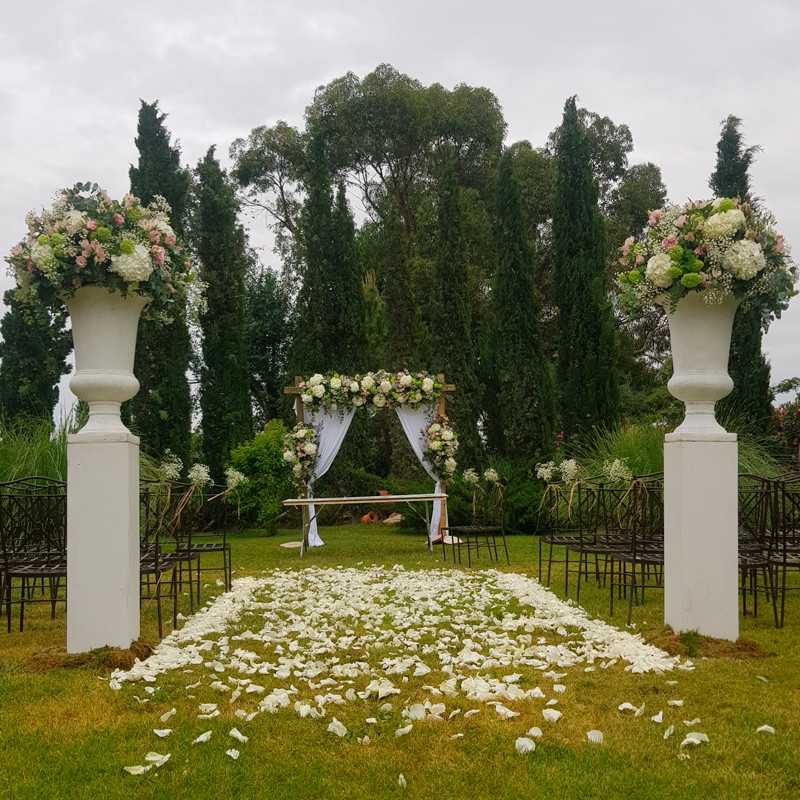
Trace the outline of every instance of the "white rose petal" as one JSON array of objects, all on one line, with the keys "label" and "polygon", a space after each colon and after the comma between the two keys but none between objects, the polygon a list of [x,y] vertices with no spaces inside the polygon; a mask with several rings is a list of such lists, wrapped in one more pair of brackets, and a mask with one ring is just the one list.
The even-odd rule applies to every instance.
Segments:
[{"label": "white rose petal", "polygon": [[532,739],[525,737],[518,737],[515,742],[515,749],[520,755],[524,755],[534,751],[536,746],[534,741]]}]

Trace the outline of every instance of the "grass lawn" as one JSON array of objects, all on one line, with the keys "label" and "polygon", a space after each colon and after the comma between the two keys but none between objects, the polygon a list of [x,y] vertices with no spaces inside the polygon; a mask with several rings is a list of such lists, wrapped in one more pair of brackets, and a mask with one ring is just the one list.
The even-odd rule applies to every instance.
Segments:
[{"label": "grass lawn", "polygon": [[[463,738],[451,740],[455,723],[419,722],[409,736],[395,737],[399,714],[379,716],[366,748],[352,736],[340,739],[325,730],[334,713],[353,732],[368,713],[344,706],[329,708],[325,720],[300,719],[291,706],[244,723],[224,697],[186,697],[187,676],[179,671],[159,678],[147,705],[134,698],[147,698],[140,683],[114,693],[100,677],[109,677],[107,667],[57,667],[66,636],[63,607],[52,623],[43,607],[27,614],[24,634],[0,632],[0,798],[426,798],[790,798],[800,793],[800,598],[795,591],[787,601],[786,628],[775,630],[770,607],[763,604],[758,618],[743,618],[741,636],[755,641],[766,655],[748,660],[693,657],[696,670],[661,675],[625,673],[621,664],[587,673],[580,666],[564,670],[568,689],[557,704],[564,716],[555,725],[542,722],[542,702],[508,703],[522,715],[504,721],[488,707],[470,719],[455,718]],[[250,531],[232,537],[234,578],[258,574],[263,570],[403,564],[407,569],[452,568],[454,564],[426,551],[423,538],[382,527],[343,526],[321,530],[326,547],[311,550],[305,557],[277,545],[298,536],[294,530],[269,539]],[[593,615],[624,627],[625,604],[615,605],[615,618],[608,618],[608,593],[589,580],[582,589],[581,604]],[[633,622],[646,639],[658,636],[662,626],[662,597],[654,590],[644,606],[634,607]],[[529,537],[510,537],[511,566],[501,568],[537,576],[537,541]],[[139,777],[123,773],[122,765],[142,764],[146,752],[173,753],[170,762]],[[699,717],[710,743],[679,749],[679,742],[689,730],[682,721]],[[545,731],[532,754],[518,756],[513,742],[535,724]],[[155,612],[149,604],[143,611],[143,641],[156,642]],[[213,720],[197,720],[197,705],[217,701],[222,715]],[[660,710],[677,728],[668,742],[663,739],[664,726],[649,719]],[[413,679],[407,690],[420,702],[426,696],[413,682],[438,684],[445,677]],[[251,739],[245,744],[222,740],[234,724]],[[646,709],[638,719],[616,709],[624,701]],[[191,745],[193,738],[212,728],[216,744]],[[602,730],[605,743],[593,746],[585,738],[590,729]],[[217,592],[216,574],[209,573],[204,601]],[[563,594],[563,574],[555,566],[552,586]],[[174,706],[178,711],[168,723],[159,722],[160,715]],[[154,728],[172,727],[169,738],[157,739]],[[230,746],[242,751],[236,762],[224,754]],[[765,723],[774,727],[776,734],[754,732]],[[683,699],[683,708],[667,706],[672,698]],[[397,785],[402,772],[408,787]]]}]

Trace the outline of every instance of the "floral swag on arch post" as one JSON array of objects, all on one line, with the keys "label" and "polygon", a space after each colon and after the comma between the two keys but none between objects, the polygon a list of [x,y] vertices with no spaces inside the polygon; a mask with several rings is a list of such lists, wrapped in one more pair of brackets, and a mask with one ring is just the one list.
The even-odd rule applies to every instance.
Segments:
[{"label": "floral swag on arch post", "polygon": [[[297,395],[296,408],[298,423],[285,438],[283,458],[292,468],[294,482],[302,496],[313,497],[313,482],[328,471],[338,453],[356,409],[364,406],[371,412],[385,408],[394,408],[413,451],[428,475],[435,481],[435,493],[442,492],[443,481],[452,476],[458,466],[454,456],[459,446],[457,436],[444,415],[444,392],[456,388],[444,384],[443,377],[422,372],[387,372],[382,370],[361,375],[348,376],[333,372],[300,380],[284,391]],[[446,503],[434,503],[428,537],[432,540],[438,536],[441,522],[447,525]],[[314,505],[309,505],[308,546],[323,545],[318,533]]]}]

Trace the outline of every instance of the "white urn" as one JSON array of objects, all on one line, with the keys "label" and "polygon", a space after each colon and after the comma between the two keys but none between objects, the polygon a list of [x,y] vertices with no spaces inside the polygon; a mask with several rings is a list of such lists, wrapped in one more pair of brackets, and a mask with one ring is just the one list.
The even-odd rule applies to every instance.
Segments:
[{"label": "white urn", "polygon": [[685,418],[669,438],[712,439],[735,438],[735,434],[728,434],[715,418],[715,403],[731,392],[734,384],[728,373],[728,363],[733,322],[740,300],[729,294],[725,295],[720,303],[706,303],[702,292],[691,291],[679,301],[673,313],[666,307],[671,341],[674,372],[667,385],[671,394],[685,404]]},{"label": "white urn", "polygon": [[101,286],[85,286],[76,290],[74,295],[65,301],[71,320],[75,353],[76,371],[70,382],[70,388],[77,397],[89,404],[89,418],[81,433],[111,433],[128,432],[120,417],[120,404],[133,397],[139,389],[139,383],[133,373],[134,358],[139,318],[150,298],[131,293],[124,297]]}]

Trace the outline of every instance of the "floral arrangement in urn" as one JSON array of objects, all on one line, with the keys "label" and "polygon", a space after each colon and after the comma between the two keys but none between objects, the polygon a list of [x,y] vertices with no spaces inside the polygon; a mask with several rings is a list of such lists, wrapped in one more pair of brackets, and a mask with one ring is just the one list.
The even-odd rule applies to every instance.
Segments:
[{"label": "floral arrangement in urn", "polygon": [[432,466],[438,475],[445,477],[449,477],[456,471],[457,463],[454,456],[459,446],[457,436],[446,417],[440,417],[426,428],[424,436],[424,454],[426,459]]},{"label": "floral arrangement in urn", "polygon": [[298,489],[302,489],[317,460],[319,439],[317,430],[315,425],[308,423],[299,423],[285,436],[284,443],[283,460],[292,467],[293,482]]},{"label": "floral arrangement in urn", "polygon": [[158,197],[147,207],[131,194],[125,195],[121,202],[113,200],[96,184],[80,184],[62,191],[50,209],[27,214],[28,234],[23,241],[15,245],[6,259],[18,285],[18,295],[23,301],[37,295],[47,305],[63,302],[83,286],[103,286],[124,296],[132,292],[148,296],[156,313],[163,316],[173,297],[184,295],[193,279],[192,266],[169,222],[170,209],[163,199]]},{"label": "floral arrangement in urn", "polygon": [[316,374],[299,384],[301,401],[313,413],[320,409],[333,410],[364,406],[373,409],[405,404],[415,409],[423,404],[432,404],[437,402],[443,390],[443,385],[438,377],[424,372],[403,372],[391,373],[381,370],[351,377],[337,373]]},{"label": "floral arrangement in urn", "polygon": [[622,268],[618,278],[623,308],[629,312],[665,297],[672,312],[679,300],[690,292],[701,292],[706,304],[719,304],[726,295],[732,294],[747,307],[759,306],[766,322],[786,308],[791,297],[796,274],[783,239],[774,229],[774,220],[769,214],[757,212],[750,204],[729,198],[718,198],[711,201],[697,201],[650,212],[645,235],[638,241],[631,235],[621,247],[619,262]]}]

